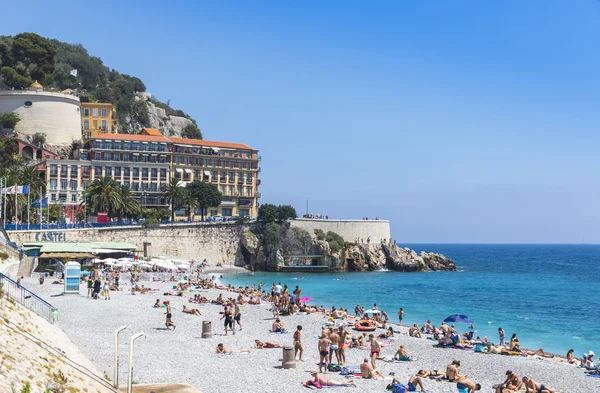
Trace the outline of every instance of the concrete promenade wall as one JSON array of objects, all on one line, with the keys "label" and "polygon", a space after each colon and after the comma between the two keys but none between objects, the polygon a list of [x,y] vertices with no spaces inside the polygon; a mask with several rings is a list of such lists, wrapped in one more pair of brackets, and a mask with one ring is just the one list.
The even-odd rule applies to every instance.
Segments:
[{"label": "concrete promenade wall", "polygon": [[369,235],[373,241],[382,238],[388,239],[391,237],[390,232],[390,224],[388,220],[341,220],[305,219],[303,218],[292,221],[292,225],[308,231],[312,235],[315,229],[320,229],[326,232],[331,231],[336,233],[343,237],[345,241],[353,242],[357,238],[363,238],[365,243]]},{"label": "concrete promenade wall", "polygon": [[[199,225],[195,224],[185,225],[163,226],[151,230],[140,227],[119,227],[88,229],[54,230],[46,230],[42,233],[57,232],[64,233],[68,242],[84,241],[91,242],[108,242],[112,241],[121,242],[128,242],[136,245],[138,250],[144,250],[144,242],[152,243],[151,250],[151,256],[165,256],[175,259],[187,259],[202,260],[206,258],[208,262],[216,264],[220,262],[229,265],[234,265],[241,235],[250,229],[251,225],[223,224]],[[36,235],[41,231],[9,231],[10,240],[18,243],[36,241]]]}]

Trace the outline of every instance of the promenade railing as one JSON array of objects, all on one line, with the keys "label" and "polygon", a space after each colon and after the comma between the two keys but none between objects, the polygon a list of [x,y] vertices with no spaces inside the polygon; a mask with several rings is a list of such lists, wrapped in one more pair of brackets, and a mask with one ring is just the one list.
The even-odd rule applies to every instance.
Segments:
[{"label": "promenade railing", "polygon": [[[53,230],[76,229],[106,228],[115,227],[131,227],[143,225],[144,221],[142,220],[129,220],[125,221],[114,221],[102,223],[85,223],[87,222],[68,224],[6,224],[4,228],[7,231],[30,231]],[[157,225],[161,226],[184,225],[197,225],[220,224],[226,223],[230,224],[236,221],[232,219],[224,220],[211,220],[207,219],[205,222],[197,221],[179,220],[174,222],[166,221],[162,221]]]},{"label": "promenade railing", "polygon": [[3,296],[6,296],[12,299],[26,308],[34,312],[52,323],[56,321],[58,317],[58,309],[54,307],[49,303],[10,278],[0,272],[0,290]]}]

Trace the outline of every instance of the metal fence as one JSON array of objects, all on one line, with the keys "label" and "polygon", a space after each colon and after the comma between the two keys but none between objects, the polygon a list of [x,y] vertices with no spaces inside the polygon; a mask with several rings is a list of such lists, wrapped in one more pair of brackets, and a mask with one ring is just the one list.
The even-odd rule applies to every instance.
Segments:
[{"label": "metal fence", "polygon": [[50,304],[5,275],[0,272],[0,285],[3,296],[7,296],[23,306],[44,318],[53,323],[58,319],[58,309],[54,307]]}]

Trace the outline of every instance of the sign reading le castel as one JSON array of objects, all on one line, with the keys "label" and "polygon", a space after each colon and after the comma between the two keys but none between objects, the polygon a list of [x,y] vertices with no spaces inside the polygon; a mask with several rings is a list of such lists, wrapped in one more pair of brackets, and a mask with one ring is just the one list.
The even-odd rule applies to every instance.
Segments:
[{"label": "sign reading le castel", "polygon": [[47,241],[62,242],[66,241],[66,233],[64,232],[37,232],[35,236],[35,240],[38,241]]}]

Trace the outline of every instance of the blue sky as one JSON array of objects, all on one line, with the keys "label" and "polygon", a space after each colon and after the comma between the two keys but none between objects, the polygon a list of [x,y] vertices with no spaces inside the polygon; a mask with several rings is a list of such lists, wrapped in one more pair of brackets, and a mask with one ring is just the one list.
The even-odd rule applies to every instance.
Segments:
[{"label": "blue sky", "polygon": [[303,214],[307,197],[311,211],[335,218],[379,217],[392,220],[392,236],[402,242],[435,242],[600,243],[599,183],[600,101],[600,1],[522,1],[495,2],[465,1],[387,2],[310,1],[212,2],[105,1],[97,7],[75,1],[28,1],[27,13],[36,17],[8,17],[25,14],[22,5],[4,4],[0,35],[28,31],[74,43],[80,43],[110,67],[141,78],[151,93],[194,116],[207,139],[245,142],[261,151],[262,203],[290,203]]}]

